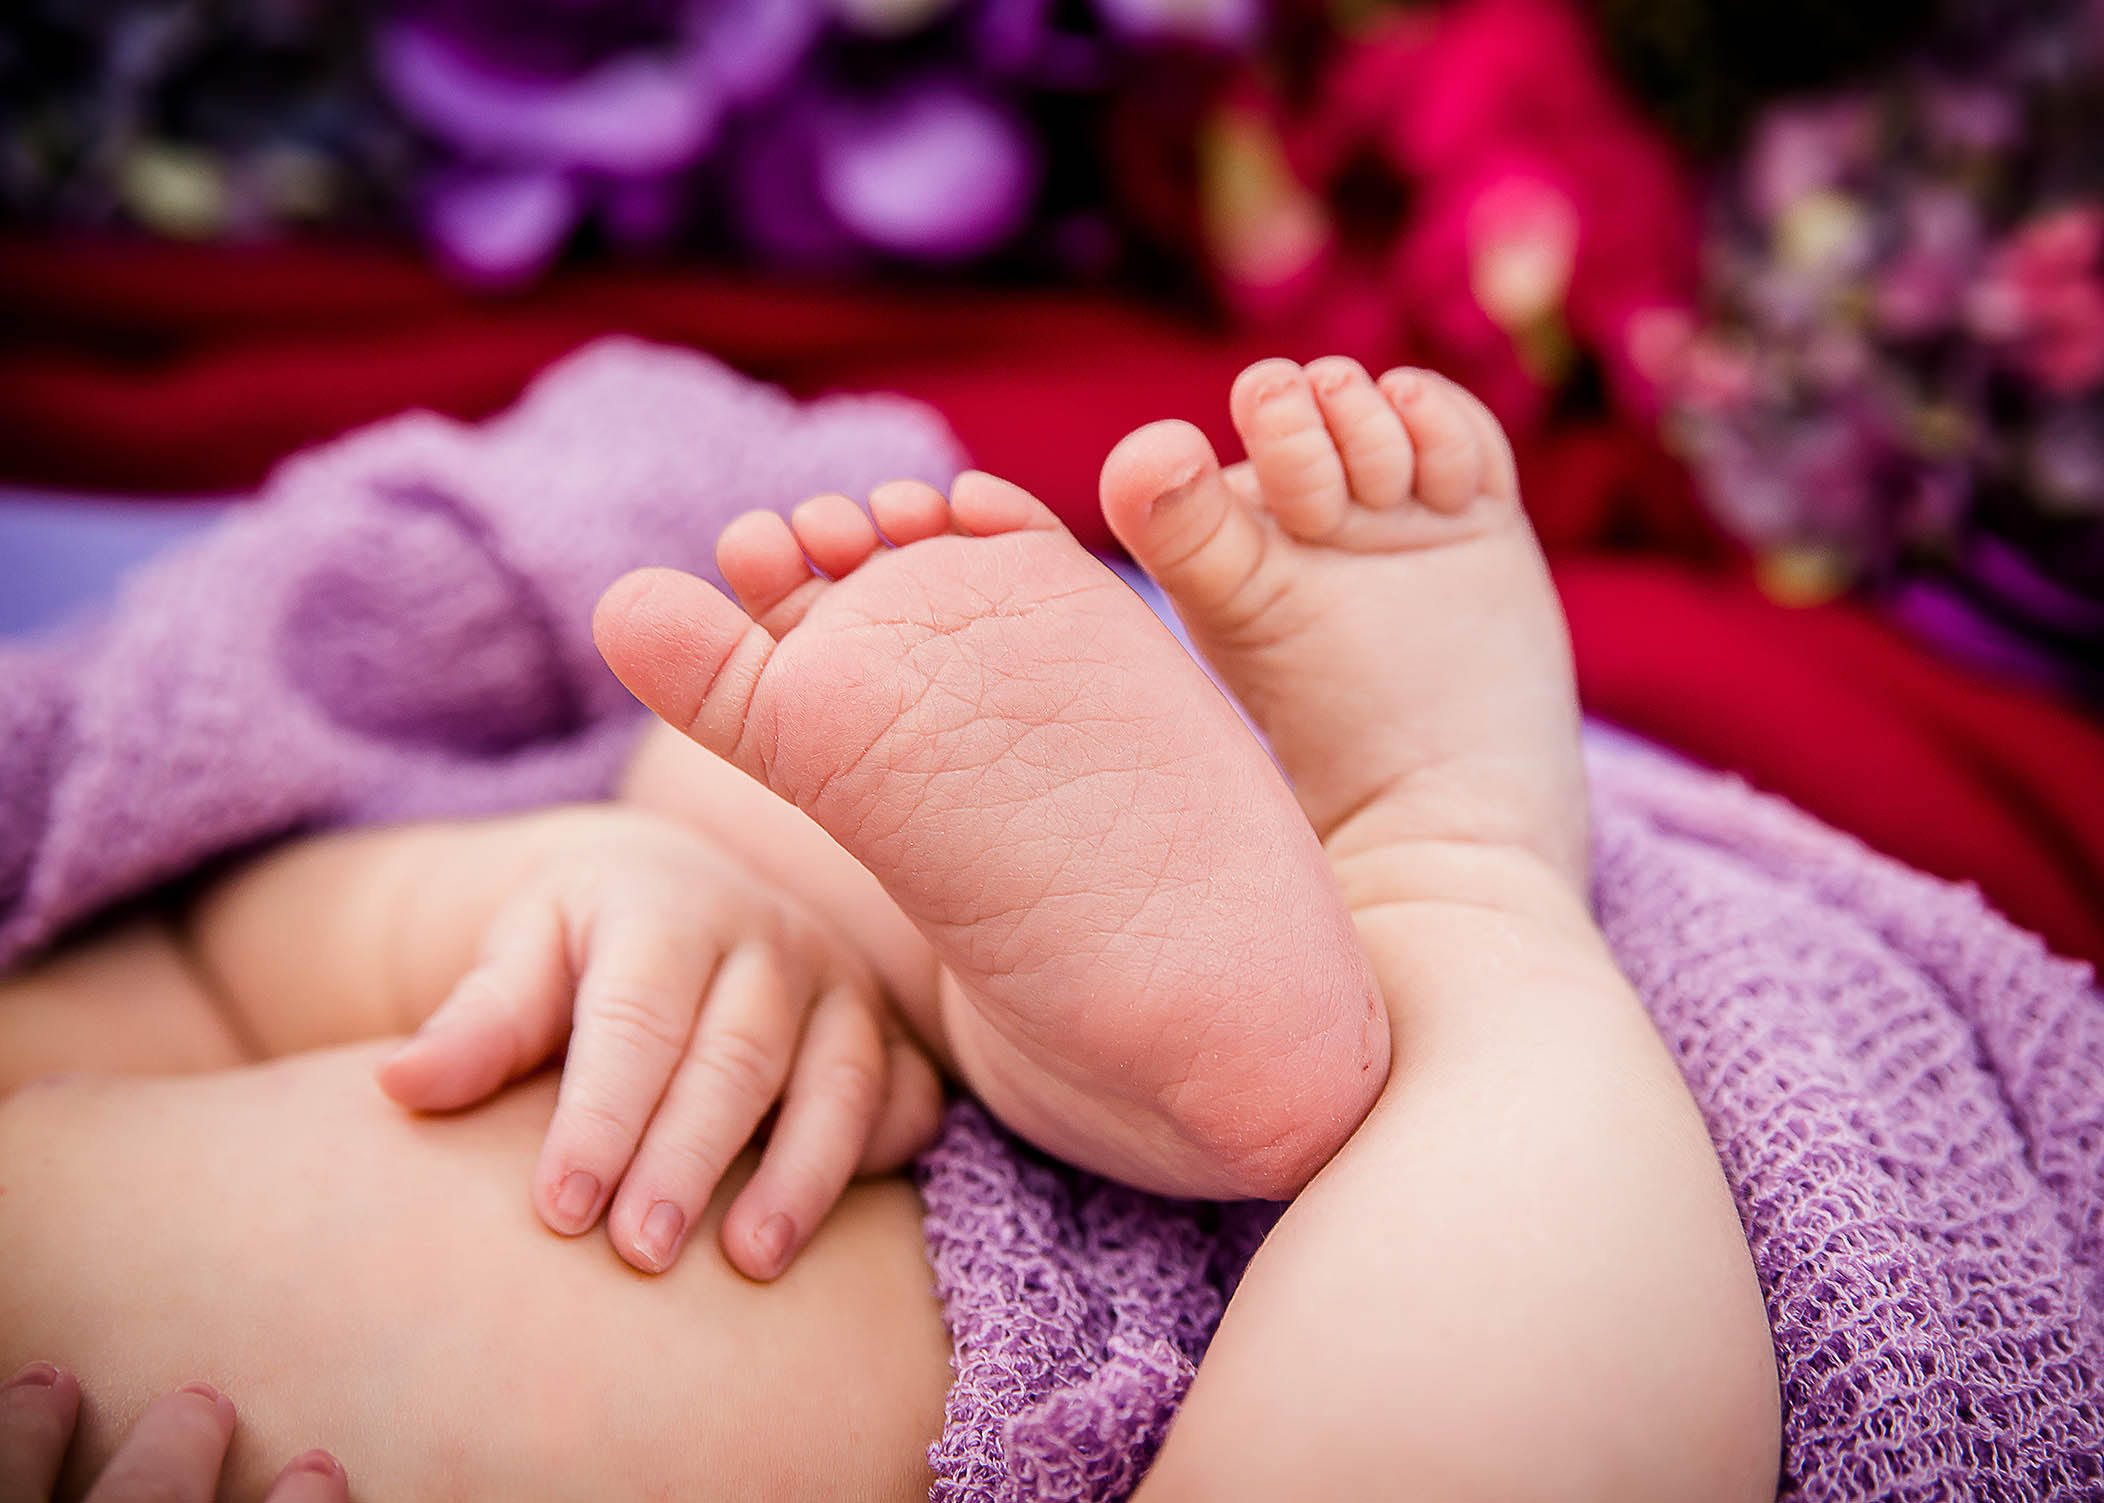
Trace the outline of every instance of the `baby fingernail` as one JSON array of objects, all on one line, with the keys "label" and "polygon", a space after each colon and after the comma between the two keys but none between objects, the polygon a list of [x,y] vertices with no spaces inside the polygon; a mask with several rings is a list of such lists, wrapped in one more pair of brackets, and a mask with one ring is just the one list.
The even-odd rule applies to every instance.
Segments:
[{"label": "baby fingernail", "polygon": [[677,1250],[685,1228],[685,1217],[678,1207],[669,1202],[661,1201],[655,1203],[645,1217],[638,1234],[637,1249],[643,1258],[659,1270],[668,1266]]},{"label": "baby fingernail", "polygon": [[783,1265],[794,1237],[794,1224],[786,1214],[778,1212],[766,1219],[755,1231],[754,1239],[757,1250],[769,1268],[779,1271]]},{"label": "baby fingernail", "polygon": [[564,1225],[581,1232],[589,1225],[600,1198],[600,1184],[596,1177],[583,1171],[573,1171],[564,1178],[558,1188],[554,1206],[557,1217]]},{"label": "baby fingernail", "polygon": [[21,1387],[48,1387],[55,1384],[58,1376],[58,1369],[49,1362],[38,1361],[29,1363],[11,1376],[2,1387],[10,1388]]},{"label": "baby fingernail", "polygon": [[285,1474],[308,1473],[339,1479],[344,1477],[344,1469],[334,1456],[325,1450],[315,1449],[302,1454],[289,1463],[284,1470]]}]

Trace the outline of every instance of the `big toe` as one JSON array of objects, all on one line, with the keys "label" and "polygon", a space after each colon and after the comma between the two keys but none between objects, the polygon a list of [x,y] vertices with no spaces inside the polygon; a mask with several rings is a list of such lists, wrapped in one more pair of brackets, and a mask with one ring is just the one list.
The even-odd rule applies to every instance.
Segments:
[{"label": "big toe", "polygon": [[1206,437],[1192,424],[1177,420],[1154,422],[1131,433],[1116,446],[1103,464],[1100,482],[1101,508],[1112,533],[1181,607],[1208,616],[1224,612],[1255,573],[1266,546],[1263,528],[1228,482]]},{"label": "big toe", "polygon": [[670,568],[636,569],[610,586],[596,606],[592,626],[596,646],[617,677],[649,709],[711,750],[735,760],[752,696],[775,644],[772,637],[725,596],[705,581]]}]

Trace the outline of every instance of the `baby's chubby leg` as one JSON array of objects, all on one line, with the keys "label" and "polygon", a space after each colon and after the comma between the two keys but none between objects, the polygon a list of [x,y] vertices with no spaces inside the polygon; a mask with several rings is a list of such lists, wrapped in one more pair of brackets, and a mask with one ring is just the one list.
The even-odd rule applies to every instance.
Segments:
[{"label": "baby's chubby leg", "polygon": [[1575,695],[1561,616],[1520,502],[1509,448],[1482,404],[1430,372],[1394,371],[1376,382],[1350,361],[1265,362],[1244,373],[1229,402],[1250,459],[1225,470],[1189,425],[1156,424],[1127,438],[1104,467],[1105,515],[1174,599],[1198,642],[1270,736],[1324,845],[1387,1003],[1397,1062],[1367,1122],[1289,1209],[1241,1282],[1142,1498],[1218,1502],[1285,1497],[1446,1497],[1748,1500],[1773,1496],[1779,1429],[1773,1350],[1746,1242],[1699,1112],[1587,910],[1587,825]]},{"label": "baby's chubby leg", "polygon": [[[1407,1478],[1411,1497],[1753,1503],[1774,1497],[1780,1420],[1770,1332],[1739,1221],[1700,1117],[1668,1055],[1579,901],[1538,870],[1498,870],[1498,858],[1460,852],[1444,867],[1367,858],[1340,864],[1340,878],[1388,997],[1399,1050],[1387,1090],[1357,1134],[1290,1207],[1241,1280],[1139,1503],[1235,1503],[1291,1497],[1390,1498]],[[1530,888],[1543,900],[1539,916],[1519,921],[1487,906]],[[1428,887],[1448,895],[1435,907],[1419,901]]]},{"label": "baby's chubby leg", "polygon": [[114,1074],[179,1074],[231,1067],[254,1058],[253,1046],[236,1018],[215,998],[189,961],[175,926],[160,915],[143,915],[97,931],[0,979],[0,1097],[48,1073],[83,1070]]}]

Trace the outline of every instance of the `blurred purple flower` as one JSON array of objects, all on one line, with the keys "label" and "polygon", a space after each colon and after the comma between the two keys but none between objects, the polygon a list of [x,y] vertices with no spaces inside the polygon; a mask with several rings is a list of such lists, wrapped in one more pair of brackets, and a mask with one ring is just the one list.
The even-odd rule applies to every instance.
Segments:
[{"label": "blurred purple flower", "polygon": [[2104,162],[2094,150],[2104,89],[2104,0],[1954,0],[1943,36],[1890,76],[1834,98],[1773,109],[1721,201],[1707,255],[1713,321],[1677,344],[1671,433],[1696,470],[1713,512],[1763,557],[1762,577],[1789,581],[1788,562],[1815,557],[1833,583],[1866,585],[1916,630],[1971,661],[2103,697],[2104,575]]},{"label": "blurred purple flower", "polygon": [[1246,47],[1256,40],[1264,19],[1263,0],[1094,0],[1095,11],[1111,29],[1127,37],[1155,41],[1166,40],[1189,41],[1230,48]]},{"label": "blurred purple flower", "polygon": [[1014,236],[1033,212],[1040,174],[1036,143],[1016,115],[983,93],[940,75],[900,85],[874,97],[801,90],[734,147],[732,171],[739,223],[749,238],[781,260],[809,268],[848,264],[869,252],[940,264],[967,260],[994,250]]},{"label": "blurred purple flower", "polygon": [[605,211],[615,233],[631,240],[668,234],[675,217],[671,179],[707,154],[731,110],[777,91],[815,43],[823,19],[816,0],[691,0],[678,7],[627,0],[588,6],[545,0],[539,6],[437,0],[401,8],[380,24],[374,40],[375,71],[399,109],[452,157],[427,185],[423,221],[443,257],[464,274],[483,282],[510,283],[530,277],[558,252],[573,227],[588,214]]},{"label": "blurred purple flower", "polygon": [[448,265],[467,278],[490,284],[510,284],[536,272],[577,223],[581,205],[572,184],[559,174],[541,169],[454,174],[441,177],[430,186],[425,212],[425,228]]},{"label": "blurred purple flower", "polygon": [[1959,190],[1941,186],[1925,186],[1910,194],[1901,208],[1901,246],[1891,262],[1878,272],[1873,289],[1875,320],[1881,332],[1896,339],[1919,339],[1943,332],[1956,321],[1964,292],[1981,258],[1983,233],[1978,208]]},{"label": "blurred purple flower", "polygon": [[1869,161],[1876,139],[1875,105],[1866,98],[1846,96],[1833,100],[1774,109],[1760,121],[1744,169],[1746,197],[1761,221],[1771,224],[1805,198],[1840,187]]},{"label": "blurred purple flower", "polygon": [[1019,120],[991,100],[955,84],[940,82],[899,90],[873,105],[842,105],[815,162],[821,200],[842,225],[879,250],[923,260],[943,262],[970,259],[1001,245],[1023,224],[1032,207],[1039,175],[1033,142]]}]

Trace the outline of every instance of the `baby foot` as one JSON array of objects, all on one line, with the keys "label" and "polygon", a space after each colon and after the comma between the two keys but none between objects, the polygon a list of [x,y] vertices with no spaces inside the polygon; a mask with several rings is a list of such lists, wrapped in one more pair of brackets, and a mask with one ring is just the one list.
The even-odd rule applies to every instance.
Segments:
[{"label": "baby foot", "polygon": [[1543,857],[1583,892],[1588,840],[1573,676],[1562,612],[1519,499],[1511,451],[1495,421],[1476,398],[1432,372],[1396,369],[1374,382],[1355,361],[1333,356],[1301,368],[1288,360],[1261,361],[1237,378],[1229,403],[1249,459],[1223,469],[1196,427],[1159,421],[1126,437],[1104,463],[1101,496],[1110,527],[1171,597],[1198,645],[1267,734],[1315,829],[1334,850],[1427,841],[1518,846]]},{"label": "baby foot", "polygon": [[651,709],[803,809],[877,876],[943,961],[941,1013],[948,1050],[969,1083],[1008,1124],[1052,1153],[1156,1192],[1218,1196],[1289,1196],[1348,1138],[1387,1078],[1386,1016],[1322,852],[1284,783],[1227,704],[1141,602],[1024,491],[985,474],[966,473],[948,498],[917,482],[880,487],[867,514],[843,496],[818,497],[784,520],[753,513],[721,537],[717,558],[743,609],[703,582],[668,570],[641,571],[616,584],[600,603],[594,631],[610,665]]}]

